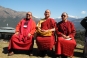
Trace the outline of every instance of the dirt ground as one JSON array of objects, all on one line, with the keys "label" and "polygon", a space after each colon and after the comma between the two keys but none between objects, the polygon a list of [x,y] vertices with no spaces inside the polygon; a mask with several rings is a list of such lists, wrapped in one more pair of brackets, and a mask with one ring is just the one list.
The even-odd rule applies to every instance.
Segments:
[{"label": "dirt ground", "polygon": [[[30,56],[27,54],[23,52],[24,53],[20,52],[19,52],[11,56],[8,56],[8,50],[7,52],[8,43],[10,42],[6,41],[0,40],[0,58],[60,58],[55,56],[50,55],[52,56],[47,56],[43,57],[37,56],[38,52],[36,43],[34,43],[34,48],[33,52],[34,56]],[[83,53],[83,46],[79,44],[77,44],[77,46],[74,52],[74,58],[84,58],[82,57]],[[34,40],[34,42],[35,42],[35,41]],[[54,53],[53,52],[53,54],[54,54]]]}]

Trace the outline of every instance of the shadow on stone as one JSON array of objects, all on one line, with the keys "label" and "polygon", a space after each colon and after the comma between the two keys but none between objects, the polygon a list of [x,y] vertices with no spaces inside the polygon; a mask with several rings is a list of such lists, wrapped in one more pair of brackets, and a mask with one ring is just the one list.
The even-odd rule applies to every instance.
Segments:
[{"label": "shadow on stone", "polygon": [[83,48],[77,48],[75,49],[82,50],[83,50]]},{"label": "shadow on stone", "polygon": [[2,53],[7,54],[8,52],[8,47],[4,47]]},{"label": "shadow on stone", "polygon": [[74,52],[74,56],[82,58],[83,57],[83,53],[81,52]]}]

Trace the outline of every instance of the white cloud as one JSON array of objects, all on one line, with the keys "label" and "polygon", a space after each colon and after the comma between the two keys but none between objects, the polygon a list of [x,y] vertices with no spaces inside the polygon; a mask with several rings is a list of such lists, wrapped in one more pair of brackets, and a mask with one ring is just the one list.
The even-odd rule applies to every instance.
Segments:
[{"label": "white cloud", "polygon": [[81,14],[86,14],[86,11],[82,11]]}]

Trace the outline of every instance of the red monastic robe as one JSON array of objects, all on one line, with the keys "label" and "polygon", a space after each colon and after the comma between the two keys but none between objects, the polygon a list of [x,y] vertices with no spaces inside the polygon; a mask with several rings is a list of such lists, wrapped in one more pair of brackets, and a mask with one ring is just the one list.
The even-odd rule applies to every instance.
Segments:
[{"label": "red monastic robe", "polygon": [[[32,40],[33,36],[33,35],[35,31],[36,26],[35,22],[31,19],[27,21],[26,20],[25,18],[21,20],[18,24],[16,28],[16,32],[20,32],[19,33],[18,35],[15,34],[11,37],[10,42],[8,48],[9,51],[11,48],[15,49],[24,50],[28,50],[32,49],[31,45],[32,47],[32,42],[33,38]],[[28,35],[30,32],[31,36],[29,38]]]},{"label": "red monastic robe", "polygon": [[[57,42],[55,47],[55,51],[57,55],[61,55],[62,54],[68,56],[73,56],[74,50],[76,46],[76,42],[74,38],[76,31],[75,33],[75,29],[73,23],[69,21],[65,22],[62,21],[58,23],[57,26],[57,36],[58,34]],[[70,40],[67,40],[63,38],[61,34],[63,34],[67,36],[69,36],[73,39]]]},{"label": "red monastic robe", "polygon": [[[37,43],[37,47],[38,45],[39,50],[52,50],[54,43],[55,43],[54,32],[53,32],[52,36],[43,36],[37,35],[36,41]],[[41,28],[42,30],[46,30],[50,29],[55,28],[56,24],[54,20],[55,19],[50,18],[45,21],[41,23]]]}]

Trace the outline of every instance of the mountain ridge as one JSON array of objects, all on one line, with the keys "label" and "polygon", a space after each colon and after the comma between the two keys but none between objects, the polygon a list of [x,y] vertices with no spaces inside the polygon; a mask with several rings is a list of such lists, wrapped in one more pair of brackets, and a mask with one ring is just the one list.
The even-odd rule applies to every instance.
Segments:
[{"label": "mountain ridge", "polygon": [[[8,23],[9,28],[10,27],[14,27],[15,28],[19,21],[23,18],[25,18],[27,12],[21,11],[16,11],[9,8],[7,8],[0,6],[0,27],[6,27]],[[68,19],[73,22],[76,28],[76,30],[84,30],[84,29],[81,25],[80,23],[83,18],[75,18],[75,16],[71,16],[70,18],[70,15]],[[41,18],[35,17],[33,16],[34,21],[37,23]],[[61,20],[61,18],[54,18],[56,22],[62,21]]]},{"label": "mountain ridge", "polygon": [[[19,11],[21,12],[13,10],[9,8],[7,8],[0,6],[0,27],[6,27],[7,23],[9,27],[14,27],[15,28],[17,24],[21,19],[26,17],[26,13],[28,12]],[[38,18],[35,18],[33,15],[33,20],[37,23],[38,22]]]}]

